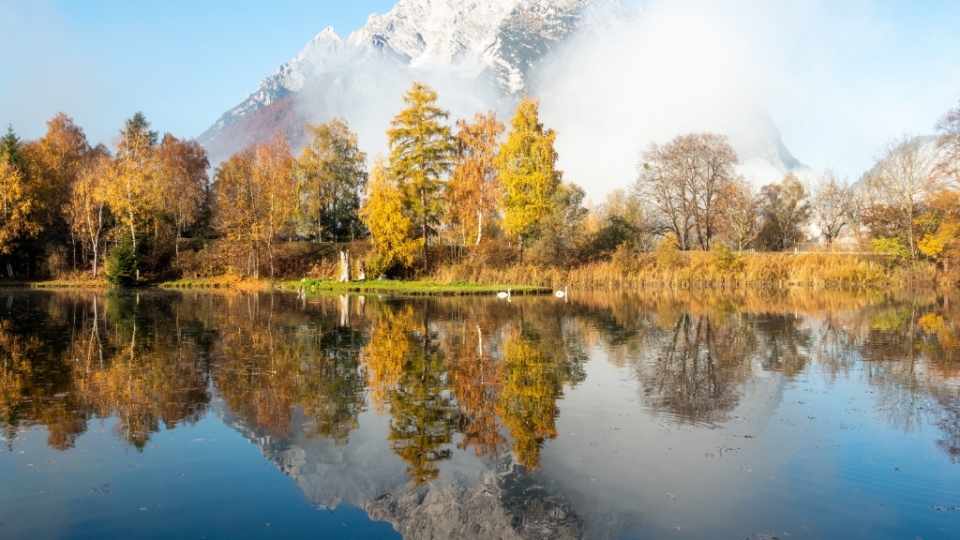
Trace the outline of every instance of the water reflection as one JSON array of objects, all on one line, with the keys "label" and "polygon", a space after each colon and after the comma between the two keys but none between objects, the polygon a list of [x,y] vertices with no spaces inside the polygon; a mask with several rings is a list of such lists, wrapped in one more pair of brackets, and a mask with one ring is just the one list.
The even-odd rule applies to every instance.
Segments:
[{"label": "water reflection", "polygon": [[[482,298],[393,300],[347,296],[298,300],[292,297],[248,294],[4,291],[0,307],[0,419],[8,448],[23,428],[46,426],[51,448],[70,450],[94,418],[116,417],[115,436],[142,452],[155,432],[202,419],[215,399],[222,399],[236,425],[273,441],[296,441],[304,448],[318,444],[369,450],[377,445],[399,458],[408,486],[398,490],[395,481],[364,480],[379,492],[365,494],[370,512],[396,516],[406,493],[439,480],[448,464],[455,468],[457,449],[485,459],[488,473],[477,472],[472,491],[447,494],[469,506],[470,498],[495,484],[500,506],[532,520],[555,514],[554,525],[575,536],[582,528],[561,500],[535,486],[527,475],[541,467],[543,448],[562,435],[557,428],[565,393],[585,381],[587,359],[602,356],[638,383],[643,408],[673,424],[714,425],[728,423],[756,379],[770,373],[788,380],[817,376],[829,383],[861,374],[876,391],[876,408],[889,424],[908,433],[930,423],[940,431],[938,447],[956,463],[960,462],[960,306],[948,296],[824,293],[736,294],[595,294],[567,304],[546,298],[523,298],[508,304]],[[379,441],[360,434],[361,418],[382,418],[385,423]],[[289,473],[305,465],[302,455],[283,467]],[[276,451],[279,457],[289,448],[281,444]]]}]

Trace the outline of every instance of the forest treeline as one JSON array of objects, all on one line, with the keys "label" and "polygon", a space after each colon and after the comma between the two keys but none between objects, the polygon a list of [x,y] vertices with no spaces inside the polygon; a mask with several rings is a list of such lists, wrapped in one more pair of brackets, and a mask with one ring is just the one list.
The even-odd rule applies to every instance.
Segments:
[{"label": "forest treeline", "polygon": [[736,269],[743,251],[800,251],[800,245],[844,246],[843,251],[882,255],[883,265],[952,272],[960,255],[960,107],[948,112],[937,125],[937,135],[893,139],[873,166],[853,183],[828,171],[800,176],[792,174],[758,189],[738,172],[740,160],[724,135],[692,132],[642,150],[635,183],[613,192],[600,204],[586,204],[584,189],[563,179],[554,145],[558,133],[539,122],[539,100],[524,96],[507,126],[492,111],[450,123],[434,89],[414,81],[387,130],[389,154],[368,160],[345,118],[310,126],[310,142],[295,155],[283,135],[251,144],[211,170],[206,151],[196,142],[154,132],[141,112],[126,120],[111,148],[90,145],[82,129],[62,112],[48,122],[46,135],[34,141],[21,141],[11,126],[0,142],[0,276],[23,279],[105,276],[109,282],[122,285],[187,276],[289,277],[320,269],[321,246],[344,246],[365,261],[368,275],[398,277],[435,274],[482,276],[486,270],[543,269],[607,268],[620,273],[651,272],[685,264],[682,252],[707,251],[710,264],[721,270]]}]

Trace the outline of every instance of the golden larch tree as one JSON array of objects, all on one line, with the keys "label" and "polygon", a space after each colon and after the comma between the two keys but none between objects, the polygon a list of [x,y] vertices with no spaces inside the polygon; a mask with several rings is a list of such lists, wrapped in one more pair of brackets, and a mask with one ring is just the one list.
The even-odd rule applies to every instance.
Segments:
[{"label": "golden larch tree", "polygon": [[402,98],[407,107],[394,117],[387,132],[390,149],[390,172],[403,194],[404,209],[418,229],[422,244],[422,263],[426,266],[429,237],[444,211],[442,194],[444,178],[452,168],[456,150],[450,127],[443,123],[449,116],[449,112],[436,105],[438,92],[420,82],[414,82],[411,88]]},{"label": "golden larch tree", "polygon": [[404,195],[396,179],[391,176],[387,164],[379,157],[375,162],[367,189],[367,195],[360,210],[360,219],[370,232],[371,244],[371,251],[368,264],[372,273],[376,275],[386,272],[396,266],[409,267],[413,265],[417,252],[422,246],[423,238],[414,238],[415,225],[404,209]]}]

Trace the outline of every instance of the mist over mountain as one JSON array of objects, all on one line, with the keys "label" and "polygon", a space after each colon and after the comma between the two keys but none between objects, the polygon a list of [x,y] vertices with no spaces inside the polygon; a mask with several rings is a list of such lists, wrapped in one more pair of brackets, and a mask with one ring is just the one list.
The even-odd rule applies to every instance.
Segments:
[{"label": "mist over mountain", "polygon": [[673,66],[660,63],[673,55],[660,32],[684,34],[683,24],[675,28],[649,25],[657,19],[618,0],[400,0],[388,14],[372,14],[365,25],[344,39],[328,26],[238,105],[225,113],[198,138],[216,164],[255,140],[268,138],[278,129],[288,136],[296,154],[307,139],[305,125],[344,116],[358,134],[361,148],[371,155],[387,150],[385,132],[393,115],[403,108],[402,96],[413,80],[422,80],[437,89],[441,106],[451,111],[451,122],[493,109],[507,122],[522,94],[540,96],[542,122],[559,132],[557,146],[565,179],[583,186],[591,197],[598,200],[611,190],[625,187],[634,180],[639,152],[651,142],[661,142],[690,131],[714,131],[728,136],[744,163],[743,172],[757,184],[775,180],[800,164],[783,145],[778,129],[765,110],[749,97],[748,83],[713,78],[708,84],[691,87],[675,76],[684,67],[698,71],[715,67],[677,57]]}]

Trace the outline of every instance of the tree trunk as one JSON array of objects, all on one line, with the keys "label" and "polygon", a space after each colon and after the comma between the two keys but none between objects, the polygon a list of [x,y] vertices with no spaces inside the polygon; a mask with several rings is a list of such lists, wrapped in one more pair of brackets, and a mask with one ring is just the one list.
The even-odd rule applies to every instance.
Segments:
[{"label": "tree trunk", "polygon": [[361,260],[358,265],[358,280],[361,281],[366,281],[365,264],[363,260],[362,260]]},{"label": "tree trunk", "polygon": [[477,213],[478,219],[478,225],[476,245],[480,244],[482,237],[482,211],[478,209]]},{"label": "tree trunk", "polygon": [[344,283],[350,282],[350,263],[349,252],[345,250],[339,250],[340,266],[341,270],[340,275],[339,282]]}]

